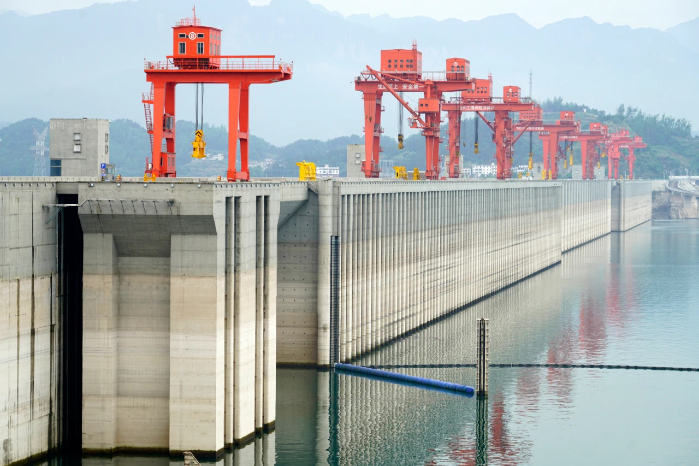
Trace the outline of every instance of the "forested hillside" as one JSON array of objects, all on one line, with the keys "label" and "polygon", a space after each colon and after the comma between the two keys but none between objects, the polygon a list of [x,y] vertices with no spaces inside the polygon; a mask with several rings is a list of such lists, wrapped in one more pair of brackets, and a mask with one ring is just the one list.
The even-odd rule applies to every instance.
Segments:
[{"label": "forested hillside", "polygon": [[[641,135],[648,145],[647,149],[637,150],[636,178],[661,178],[669,174],[699,173],[699,137],[693,136],[691,124],[686,119],[677,119],[664,115],[649,115],[636,108],[622,105],[612,114],[582,105],[556,98],[542,102],[546,121],[556,121],[560,110],[573,110],[582,122],[583,129],[589,129],[589,122],[596,121],[609,125],[611,132],[627,127],[633,135]],[[250,159],[252,176],[295,176],[297,172],[296,162],[306,160],[321,165],[339,166],[342,177],[346,174],[346,145],[363,143],[363,136],[352,135],[327,140],[303,139],[284,146],[275,146],[258,137],[251,136]],[[225,126],[204,126],[208,155],[224,154],[224,161],[201,160],[190,158],[194,126],[193,122],[180,120],[176,125],[178,162],[177,169],[179,176],[208,176],[225,175],[227,164],[227,132]],[[33,128],[42,131],[49,123],[33,117],[0,128],[0,176],[24,176],[33,174],[34,154],[29,150],[34,144]],[[122,119],[112,121],[110,127],[110,161],[117,165],[117,172],[125,176],[139,176],[143,173],[146,157],[150,156],[149,139],[145,129],[134,121]],[[382,158],[411,169],[415,167],[424,168],[424,139],[418,135],[407,137],[404,150],[398,150],[396,137],[387,130],[382,139]],[[462,151],[466,165],[494,162],[494,151],[490,131],[484,123],[478,123],[480,154],[474,154],[475,130],[474,119],[469,116],[462,121]],[[529,149],[529,135],[524,135],[515,145],[515,165],[527,164]],[[532,139],[535,161],[541,160],[542,142],[535,135]],[[267,159],[275,161],[265,170],[256,164]],[[446,154],[448,150],[446,128],[444,129],[445,140],[440,153]],[[581,159],[577,145],[574,149],[576,164]],[[622,160],[621,166],[622,174],[626,169],[626,163]]]}]

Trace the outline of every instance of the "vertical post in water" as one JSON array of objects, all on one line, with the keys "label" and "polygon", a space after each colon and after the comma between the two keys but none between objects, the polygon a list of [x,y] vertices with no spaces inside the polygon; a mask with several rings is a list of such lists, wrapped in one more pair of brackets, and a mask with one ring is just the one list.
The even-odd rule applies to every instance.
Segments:
[{"label": "vertical post in water", "polygon": [[330,366],[333,367],[336,363],[340,362],[340,344],[339,340],[340,328],[340,303],[339,299],[340,289],[340,236],[331,236],[330,263],[330,356]]},{"label": "vertical post in water", "polygon": [[477,361],[476,365],[477,369],[477,380],[476,395],[479,397],[487,397],[488,393],[489,354],[489,319],[483,318],[479,318],[477,326]]}]

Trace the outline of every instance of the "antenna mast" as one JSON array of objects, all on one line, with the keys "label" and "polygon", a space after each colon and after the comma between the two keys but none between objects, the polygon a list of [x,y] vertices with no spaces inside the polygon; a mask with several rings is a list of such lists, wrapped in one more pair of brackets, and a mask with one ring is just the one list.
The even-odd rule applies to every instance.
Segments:
[{"label": "antenna mast", "polygon": [[35,151],[35,161],[34,165],[33,176],[46,176],[46,170],[45,151],[47,150],[45,144],[45,139],[47,134],[48,128],[47,126],[40,134],[34,127],[33,130],[35,138],[35,146],[29,149]]}]

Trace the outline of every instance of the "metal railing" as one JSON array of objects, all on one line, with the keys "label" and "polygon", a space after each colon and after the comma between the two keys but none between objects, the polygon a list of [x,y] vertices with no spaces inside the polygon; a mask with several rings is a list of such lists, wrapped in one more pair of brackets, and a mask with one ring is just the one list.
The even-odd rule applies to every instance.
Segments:
[{"label": "metal railing", "polygon": [[[474,98],[463,99],[460,97],[450,97],[448,102],[455,104],[469,104],[478,99],[487,100],[491,103],[504,103],[503,97],[490,97],[485,94],[481,97],[477,94],[472,97]],[[525,104],[532,104],[536,103],[536,101],[528,97],[520,97],[518,103]]]},{"label": "metal railing", "polygon": [[168,56],[166,61],[154,61],[144,60],[144,70],[170,70],[174,71],[181,70],[221,70],[244,71],[276,71],[293,72],[293,63],[284,62],[272,56],[214,56],[198,58],[184,57],[174,57]]},{"label": "metal railing", "polygon": [[201,22],[200,18],[185,18],[181,20],[176,22],[175,25],[176,27],[183,26],[200,26]]}]

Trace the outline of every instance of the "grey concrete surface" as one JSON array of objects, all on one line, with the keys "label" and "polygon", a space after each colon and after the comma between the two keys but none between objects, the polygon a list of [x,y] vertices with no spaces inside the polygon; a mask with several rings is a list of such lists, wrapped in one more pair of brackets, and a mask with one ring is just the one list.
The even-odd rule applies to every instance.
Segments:
[{"label": "grey concrete surface", "polygon": [[50,161],[60,161],[61,169],[61,176],[87,176],[100,178],[100,167],[102,163],[109,164],[109,119],[57,119],[50,119]]},{"label": "grey concrete surface", "polygon": [[611,191],[612,200],[611,203],[612,208],[611,213],[611,230],[623,232],[650,220],[652,216],[652,184],[650,180],[618,180],[609,182],[612,184]]},{"label": "grey concrete surface", "polygon": [[60,345],[61,323],[57,297],[57,235],[55,223],[45,224],[50,214],[42,205],[56,202],[56,184],[43,178],[39,183],[36,179],[20,180],[0,179],[0,446],[0,464],[4,465],[45,454],[59,446],[60,438]]},{"label": "grey concrete surface", "polygon": [[[325,180],[309,183],[280,179],[231,184],[201,180],[101,183],[89,178],[0,178],[0,376],[9,389],[0,391],[0,440],[7,446],[1,465],[42,454],[58,446],[61,314],[57,303],[56,222],[47,223],[58,193],[78,193],[80,223],[84,233],[83,284],[83,449],[106,453],[121,450],[193,451],[211,455],[275,424],[276,364],[329,365],[331,325],[338,325],[341,360],[353,359],[424,324],[561,261],[561,253],[616,229],[623,231],[650,219],[651,184],[643,181],[455,181]],[[330,236],[340,237],[340,298],[337,324],[330,321]]]}]

